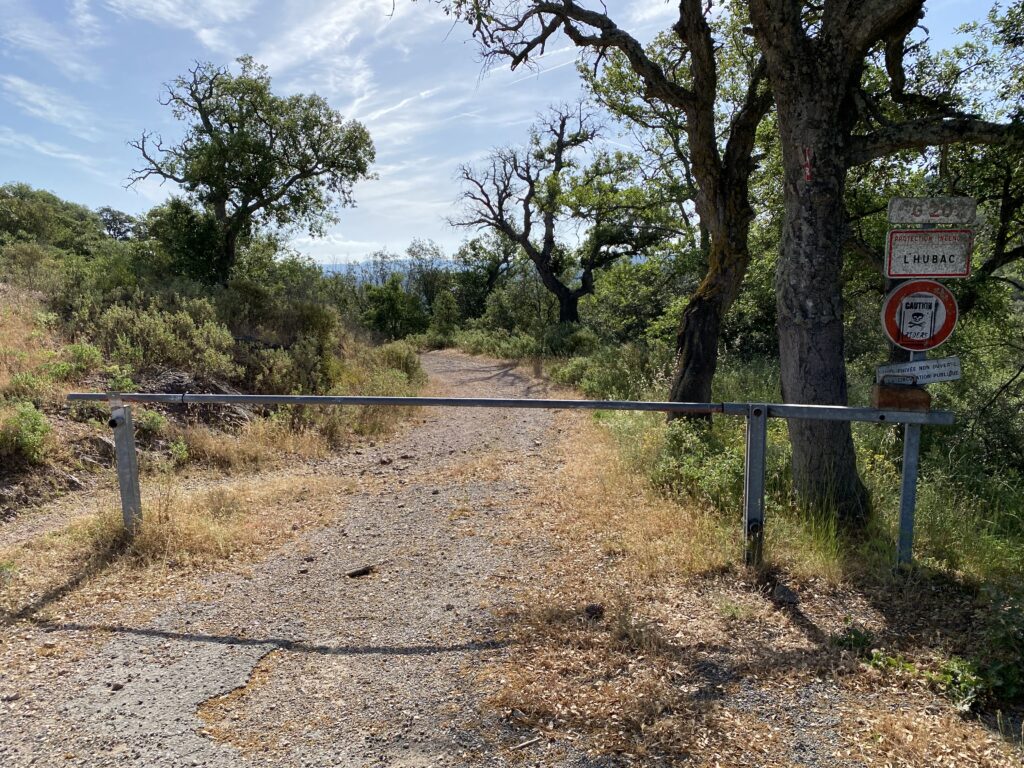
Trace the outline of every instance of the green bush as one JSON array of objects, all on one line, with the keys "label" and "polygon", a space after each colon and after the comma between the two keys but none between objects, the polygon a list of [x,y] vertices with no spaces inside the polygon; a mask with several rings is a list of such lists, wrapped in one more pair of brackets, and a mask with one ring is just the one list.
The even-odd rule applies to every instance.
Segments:
[{"label": "green bush", "polygon": [[455,342],[458,347],[472,354],[483,354],[513,360],[541,355],[541,345],[535,338],[523,333],[511,333],[504,329],[494,330],[470,329],[457,332],[455,336]]},{"label": "green bush", "polygon": [[96,346],[88,343],[77,343],[66,346],[63,351],[64,358],[73,368],[76,376],[83,376],[99,370],[102,365],[102,354]]},{"label": "green bush", "polygon": [[93,327],[94,340],[118,363],[130,366],[137,371],[162,367],[180,368],[201,375],[230,378],[239,373],[231,355],[234,342],[230,331],[224,326],[211,320],[197,321],[186,311],[170,312],[152,308],[147,310],[121,305],[115,305],[105,310],[97,319]]},{"label": "green bush", "polygon": [[375,353],[380,366],[385,369],[393,369],[402,373],[405,377],[407,383],[420,385],[426,381],[426,376],[422,369],[418,355],[414,346],[406,342],[391,342],[376,349]]},{"label": "green bush", "polygon": [[145,438],[149,438],[158,437],[166,432],[168,427],[168,420],[164,415],[156,411],[145,409],[140,409],[138,413],[134,415],[133,422],[136,429],[141,436]]},{"label": "green bush", "polygon": [[20,372],[11,376],[3,391],[4,397],[9,400],[39,401],[45,396],[49,388],[45,380],[35,374],[28,372]]},{"label": "green bush", "polygon": [[559,382],[578,388],[589,397],[597,399],[622,399],[641,400],[654,398],[663,399],[667,390],[670,359],[656,357],[646,345],[634,343],[612,347],[604,347],[585,357],[572,357],[565,363],[554,368],[551,375]]},{"label": "green bush", "polygon": [[66,382],[75,378],[76,374],[75,368],[72,364],[65,361],[56,361],[45,364],[41,369],[48,380],[56,382]]},{"label": "green bush", "polygon": [[6,459],[23,460],[29,463],[38,464],[44,461],[47,450],[47,438],[52,428],[44,416],[31,403],[19,403],[0,420],[0,456]]},{"label": "green bush", "polygon": [[107,366],[103,369],[103,373],[107,391],[116,392],[131,392],[137,388],[133,378],[133,372],[130,366],[116,364]]}]

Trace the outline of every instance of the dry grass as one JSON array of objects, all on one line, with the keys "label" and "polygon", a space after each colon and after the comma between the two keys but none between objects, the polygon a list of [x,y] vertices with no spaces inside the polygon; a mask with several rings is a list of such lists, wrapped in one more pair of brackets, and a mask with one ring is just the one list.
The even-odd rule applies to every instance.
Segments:
[{"label": "dry grass", "polygon": [[237,434],[221,432],[202,425],[193,425],[171,428],[169,438],[173,441],[179,441],[186,448],[188,461],[202,463],[227,471],[264,469],[288,458],[307,460],[323,458],[331,450],[327,440],[318,432],[311,429],[295,429],[283,422],[270,419],[253,419]]},{"label": "dry grass", "polygon": [[222,560],[243,561],[277,546],[305,528],[337,519],[340,498],[354,490],[353,480],[329,477],[302,478],[290,477],[231,482],[185,494],[176,490],[169,475],[165,484],[144,497],[144,522],[131,540],[124,535],[120,512],[108,506],[66,525],[63,529],[0,551],[5,587],[0,594],[0,609],[8,620],[43,615],[44,610],[70,598],[88,604],[106,594],[111,587],[159,591],[167,573],[194,570]]},{"label": "dry grass", "polygon": [[[630,755],[655,766],[685,761],[689,765],[802,764],[792,749],[793,739],[815,742],[821,765],[842,757],[880,765],[1019,766],[1022,754],[979,723],[962,719],[947,701],[920,682],[894,686],[835,641],[854,623],[876,637],[884,636],[890,617],[854,588],[823,578],[796,578],[787,585],[800,595],[796,606],[775,598],[776,583],[795,578],[793,572],[753,573],[735,565],[741,555],[738,523],[664,498],[625,465],[611,436],[591,419],[565,415],[557,470],[540,476],[518,525],[520,536],[559,544],[560,553],[546,561],[546,573],[532,580],[503,618],[513,650],[508,661],[483,670],[479,675],[490,705],[511,721],[536,732],[585,739],[595,750]],[[777,541],[788,562],[799,562],[810,571],[818,544],[816,535],[809,541]],[[937,715],[925,724],[914,718],[915,707],[899,708],[908,695]],[[823,726],[839,708],[848,713],[835,725]]]},{"label": "dry grass", "polygon": [[68,390],[67,386],[40,374],[46,364],[54,361],[64,343],[56,332],[39,320],[46,316],[40,295],[22,288],[0,283],[0,393],[7,391],[12,383],[12,378],[20,374],[31,376],[31,392],[18,399],[28,399],[49,404],[59,404]]},{"label": "dry grass", "polygon": [[572,439],[563,441],[560,447],[561,468],[554,486],[547,491],[554,497],[554,506],[561,518],[572,523],[565,527],[565,535],[592,543],[596,540],[606,558],[622,560],[623,575],[634,581],[639,581],[718,570],[734,559],[738,544],[735,534],[724,527],[720,518],[692,503],[682,504],[659,495],[642,476],[629,470],[611,437],[590,419],[581,419],[572,428]]},{"label": "dry grass", "polygon": [[58,345],[53,333],[39,327],[36,318],[43,308],[38,296],[24,289],[0,283],[0,389],[6,388],[14,374],[31,372],[51,358]]}]

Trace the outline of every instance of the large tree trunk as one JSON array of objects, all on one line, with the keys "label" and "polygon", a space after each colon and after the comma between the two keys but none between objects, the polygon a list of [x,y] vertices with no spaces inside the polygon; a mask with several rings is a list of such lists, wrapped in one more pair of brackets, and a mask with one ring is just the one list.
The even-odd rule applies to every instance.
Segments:
[{"label": "large tree trunk", "polygon": [[230,275],[237,258],[237,244],[238,236],[236,232],[229,228],[224,234],[223,243],[222,262],[218,266],[217,272],[220,283],[226,285],[230,277]]},{"label": "large tree trunk", "polygon": [[579,297],[575,292],[567,290],[557,294],[559,302],[559,323],[579,323],[579,311],[578,309]]},{"label": "large tree trunk", "polygon": [[712,397],[712,385],[717,365],[718,345],[724,317],[738,294],[749,262],[749,254],[742,248],[728,253],[722,243],[714,243],[709,258],[710,267],[705,278],[693,295],[684,311],[677,337],[677,353],[675,370],[670,390],[670,400],[678,402],[710,402]]},{"label": "large tree trunk", "polygon": [[[846,170],[842,148],[845,83],[832,81],[818,74],[816,88],[809,88],[806,82],[774,83],[783,149],[785,176],[785,212],[776,288],[783,400],[790,403],[847,405],[841,269],[844,226],[843,198]],[[846,523],[861,523],[868,513],[868,494],[857,474],[855,453],[849,423],[792,419],[789,423],[794,486],[802,502],[812,508],[835,508]],[[809,62],[805,72],[814,72],[817,65]]]}]

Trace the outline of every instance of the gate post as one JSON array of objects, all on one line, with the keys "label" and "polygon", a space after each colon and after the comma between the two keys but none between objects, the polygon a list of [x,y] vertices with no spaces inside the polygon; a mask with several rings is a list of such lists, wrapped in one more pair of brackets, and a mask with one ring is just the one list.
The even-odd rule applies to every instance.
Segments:
[{"label": "gate post", "polygon": [[744,515],[745,563],[749,566],[759,567],[762,563],[764,526],[764,502],[766,463],[767,426],[768,408],[767,404],[749,404],[747,413],[744,482]]},{"label": "gate post", "polygon": [[138,465],[133,424],[129,407],[123,404],[119,397],[112,397],[110,401],[111,409],[111,416],[108,422],[114,433],[116,470],[119,487],[124,527],[129,536],[134,535],[142,521],[142,512]]}]

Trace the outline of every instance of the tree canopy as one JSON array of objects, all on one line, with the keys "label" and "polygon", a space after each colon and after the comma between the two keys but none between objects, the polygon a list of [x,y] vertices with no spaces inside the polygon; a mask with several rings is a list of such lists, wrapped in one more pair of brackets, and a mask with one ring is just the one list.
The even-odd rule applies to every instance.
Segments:
[{"label": "tree canopy", "polygon": [[321,235],[327,225],[337,221],[337,208],[354,205],[353,184],[369,176],[369,168],[374,159],[374,147],[366,128],[356,121],[347,121],[319,95],[297,94],[285,97],[272,94],[269,72],[250,57],[241,57],[239,74],[209,63],[200,63],[167,85],[167,92],[161,103],[170,108],[174,117],[186,124],[184,138],[168,146],[160,136],[147,131],[129,144],[139,151],[145,163],[131,173],[131,184],[153,177],[181,185],[189,200],[210,213],[216,222],[220,243],[209,255],[212,275],[224,283],[235,263],[238,241],[255,228],[268,227],[305,230],[312,235]]}]

